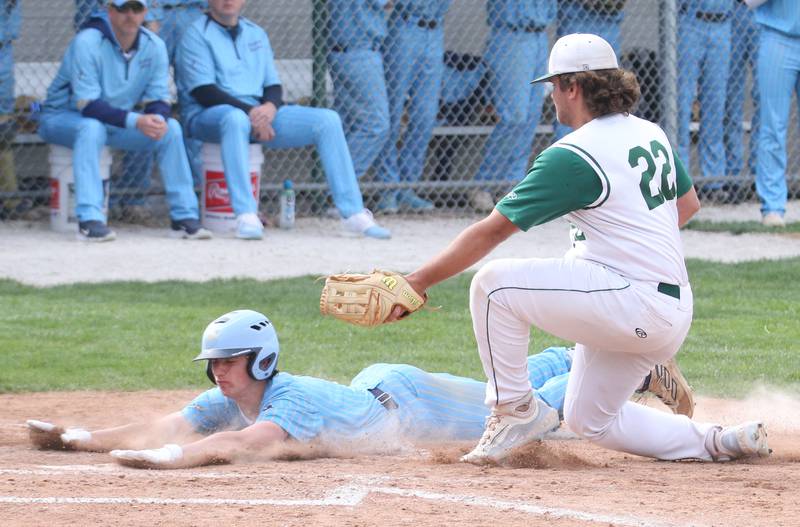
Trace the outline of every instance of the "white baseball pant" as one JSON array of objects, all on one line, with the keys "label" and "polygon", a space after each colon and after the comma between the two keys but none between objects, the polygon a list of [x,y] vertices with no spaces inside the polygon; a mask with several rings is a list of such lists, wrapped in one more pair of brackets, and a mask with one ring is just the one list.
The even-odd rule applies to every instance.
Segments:
[{"label": "white baseball pant", "polygon": [[577,343],[566,394],[564,418],[575,433],[605,448],[661,459],[711,458],[705,447],[705,438],[714,425],[696,423],[687,418],[629,402],[630,397],[654,365],[665,361],[676,354],[690,328],[693,302],[690,286],[680,287],[680,300],[658,291],[658,284],[627,279],[601,265],[577,258],[558,259],[508,259],[492,261],[481,269],[473,279],[470,292],[473,327],[481,359],[487,378],[486,405],[497,406],[518,400],[531,393],[526,360],[532,326],[563,339]]}]

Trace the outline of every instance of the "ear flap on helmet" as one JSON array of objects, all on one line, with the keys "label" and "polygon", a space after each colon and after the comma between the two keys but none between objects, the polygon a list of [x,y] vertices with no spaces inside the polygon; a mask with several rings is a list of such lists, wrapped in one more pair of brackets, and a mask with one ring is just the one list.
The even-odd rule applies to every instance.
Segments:
[{"label": "ear flap on helmet", "polygon": [[208,359],[207,363],[207,367],[206,372],[208,377],[212,383],[216,385],[216,382],[213,374],[212,367],[212,361]]},{"label": "ear flap on helmet", "polygon": [[251,377],[256,380],[264,380],[270,378],[275,369],[275,362],[277,357],[277,353],[273,352],[268,354],[258,353],[251,354],[249,361],[248,368]]}]

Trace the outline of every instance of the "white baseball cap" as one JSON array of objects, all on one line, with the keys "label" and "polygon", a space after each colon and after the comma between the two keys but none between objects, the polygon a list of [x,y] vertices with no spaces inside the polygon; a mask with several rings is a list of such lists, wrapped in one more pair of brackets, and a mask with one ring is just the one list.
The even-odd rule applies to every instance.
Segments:
[{"label": "white baseball cap", "polygon": [[147,7],[147,0],[112,0],[109,2],[117,7],[121,7],[126,4],[132,1],[135,1],[141,4],[145,7]]},{"label": "white baseball cap", "polygon": [[535,83],[547,81],[553,77],[561,74],[588,71],[615,69],[619,68],[616,53],[608,42],[599,36],[593,34],[579,33],[574,33],[559,38],[554,45],[550,53],[548,68],[548,73],[535,79],[530,83]]}]

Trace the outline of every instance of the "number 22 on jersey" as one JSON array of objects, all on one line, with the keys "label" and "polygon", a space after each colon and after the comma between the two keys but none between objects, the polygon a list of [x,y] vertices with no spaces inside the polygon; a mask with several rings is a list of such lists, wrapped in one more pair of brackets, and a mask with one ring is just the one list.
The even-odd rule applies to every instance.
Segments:
[{"label": "number 22 on jersey", "polygon": [[[649,210],[656,208],[666,201],[674,199],[677,193],[675,177],[667,150],[660,142],[654,140],[650,142],[650,151],[642,146],[636,146],[629,151],[628,161],[631,168],[644,168],[641,174],[640,189]],[[640,165],[644,159],[644,167]]]}]

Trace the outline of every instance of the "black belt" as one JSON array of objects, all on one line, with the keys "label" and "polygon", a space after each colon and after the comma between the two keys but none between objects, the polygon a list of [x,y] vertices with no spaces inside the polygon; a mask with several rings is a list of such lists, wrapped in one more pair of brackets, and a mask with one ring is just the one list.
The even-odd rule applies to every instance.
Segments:
[{"label": "black belt", "polygon": [[659,283],[657,287],[658,292],[674,298],[680,300],[680,288],[678,285],[663,283]]},{"label": "black belt", "polygon": [[[702,21],[714,23],[725,22],[729,17],[731,13],[714,13],[697,11],[695,14],[695,18]],[[688,10],[682,9],[678,12],[682,15],[686,15]]]},{"label": "black belt", "polygon": [[546,30],[547,25],[538,25],[532,24],[524,26],[520,26],[512,24],[505,24],[505,28],[513,32],[538,33]]},{"label": "black belt", "polygon": [[718,23],[726,21],[729,17],[729,13],[713,13],[699,12],[699,11],[695,13],[695,18],[707,22]]},{"label": "black belt", "polygon": [[390,394],[383,391],[378,388],[372,388],[368,390],[376,399],[379,403],[385,407],[389,411],[398,409],[399,407]]},{"label": "black belt", "polygon": [[[432,30],[437,28],[439,24],[437,21],[432,19],[430,20],[420,18],[415,22],[418,27]],[[411,19],[411,15],[405,12],[400,14],[400,16],[403,20],[407,22]]]},{"label": "black belt", "polygon": [[[337,44],[330,45],[329,51],[335,53],[345,53],[349,50],[356,50],[361,48]],[[369,49],[372,51],[380,51],[381,47],[380,42],[373,42],[370,47],[365,49]]]},{"label": "black belt", "polygon": [[187,9],[191,7],[196,7],[202,9],[202,4],[165,4],[160,7],[164,10],[174,10]]}]

